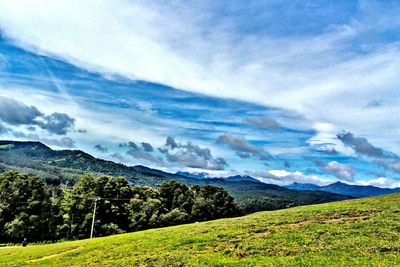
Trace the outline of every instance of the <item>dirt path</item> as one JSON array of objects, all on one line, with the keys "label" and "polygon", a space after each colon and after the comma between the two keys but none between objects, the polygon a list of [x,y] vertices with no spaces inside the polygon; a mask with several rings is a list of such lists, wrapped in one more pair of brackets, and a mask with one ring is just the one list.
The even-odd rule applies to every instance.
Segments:
[{"label": "dirt path", "polygon": [[42,257],[43,258],[34,259],[27,262],[29,263],[34,263],[50,259],[60,256],[61,256],[68,253],[79,250],[83,248],[81,245],[80,247],[78,247],[65,251],[64,251],[60,253],[50,255]]}]

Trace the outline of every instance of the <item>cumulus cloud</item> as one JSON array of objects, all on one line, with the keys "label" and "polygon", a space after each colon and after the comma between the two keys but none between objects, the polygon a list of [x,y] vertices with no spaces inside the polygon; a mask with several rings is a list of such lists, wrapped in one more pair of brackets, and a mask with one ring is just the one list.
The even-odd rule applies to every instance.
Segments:
[{"label": "cumulus cloud", "polygon": [[379,178],[363,181],[357,181],[357,183],[355,184],[366,186],[370,186],[368,185],[384,188],[399,188],[400,186],[400,182],[398,181],[392,180],[385,177],[379,177]]},{"label": "cumulus cloud", "polygon": [[143,142],[141,144],[143,149],[145,150],[143,151],[149,152],[153,152],[154,150],[153,146],[149,143]]},{"label": "cumulus cloud", "polygon": [[166,140],[165,148],[166,147],[172,149],[178,148],[178,146],[179,146],[177,142],[176,142],[174,137],[168,136]]},{"label": "cumulus cloud", "polygon": [[55,112],[50,115],[46,116],[43,117],[43,121],[41,121],[37,122],[40,127],[52,133],[59,135],[64,135],[68,132],[72,131],[74,128],[75,123],[75,119],[74,119],[70,117],[66,114],[60,113]]},{"label": "cumulus cloud", "polygon": [[351,166],[347,164],[342,164],[335,161],[331,161],[325,165],[324,170],[329,173],[336,177],[338,179],[351,182],[353,180],[355,173],[355,171],[352,166]]},{"label": "cumulus cloud", "polygon": [[28,130],[34,129],[33,126],[38,126],[44,130],[54,134],[60,135],[64,135],[68,132],[73,131],[75,124],[75,120],[66,114],[56,112],[49,115],[46,115],[41,112],[34,106],[28,106],[21,102],[8,97],[0,96],[0,120],[5,123],[14,126],[18,126],[23,125],[27,126]]},{"label": "cumulus cloud", "polygon": [[[127,155],[135,159],[140,159],[144,160],[148,162],[161,164],[163,163],[163,159],[162,158],[152,154],[153,150],[149,150],[148,148],[150,148],[142,143],[142,146],[137,145],[135,142],[127,142],[129,143],[125,143],[119,144],[119,147],[123,148],[127,148],[126,155]],[[120,160],[121,159],[122,159],[118,153],[113,156]]]},{"label": "cumulus cloud", "polygon": [[172,163],[176,163],[187,167],[204,169],[209,170],[224,170],[228,163],[222,158],[214,158],[209,148],[201,148],[200,146],[192,144],[191,142],[184,143],[180,143],[176,141],[174,137],[169,136],[166,140],[165,146],[159,149],[160,152],[164,154],[168,162]]},{"label": "cumulus cloud", "polygon": [[305,175],[301,172],[297,171],[291,172],[284,170],[268,170],[270,171],[262,172],[258,171],[254,172],[247,172],[247,174],[252,176],[265,183],[269,183],[281,185],[287,185],[291,184],[295,182],[300,183],[310,183],[318,185],[326,185],[332,182],[331,181],[317,176],[311,175]]},{"label": "cumulus cloud", "polygon": [[94,146],[95,149],[101,153],[108,153],[108,148],[100,144],[98,144]]},{"label": "cumulus cloud", "polygon": [[230,134],[225,133],[225,134],[219,136],[217,140],[218,145],[219,144],[226,145],[230,148],[235,151],[238,156],[242,158],[248,158],[252,157],[257,158],[262,161],[265,161],[271,159],[271,156],[265,151],[249,143],[245,138],[241,136],[241,137],[234,136]]},{"label": "cumulus cloud", "polygon": [[31,125],[37,123],[37,119],[43,116],[43,115],[36,107],[32,106],[28,106],[21,102],[7,97],[0,96],[0,119],[5,123],[12,125]]}]

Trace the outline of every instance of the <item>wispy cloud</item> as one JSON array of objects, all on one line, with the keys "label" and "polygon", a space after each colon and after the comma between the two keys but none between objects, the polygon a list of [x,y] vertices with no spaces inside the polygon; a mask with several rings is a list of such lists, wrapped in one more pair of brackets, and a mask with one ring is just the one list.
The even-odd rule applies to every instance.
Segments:
[{"label": "wispy cloud", "polygon": [[381,148],[375,146],[370,143],[366,138],[355,137],[351,132],[344,133],[338,134],[338,139],[342,141],[346,145],[352,148],[356,153],[360,155],[369,157],[373,159],[373,162],[381,166],[386,169],[390,170],[394,172],[400,173],[400,157],[394,153],[389,151],[386,151]]},{"label": "wispy cloud", "polygon": [[295,182],[302,183],[310,183],[318,185],[326,185],[332,182],[328,179],[327,179],[314,175],[306,175],[299,171],[291,172],[284,170],[271,170],[263,172],[259,171],[257,172],[248,172],[248,174],[253,176],[263,182],[268,183],[283,185],[287,185],[291,184]]},{"label": "wispy cloud", "polygon": [[217,143],[222,145],[226,145],[230,148],[236,151],[237,155],[241,158],[249,158],[253,157],[257,158],[262,161],[264,161],[268,160],[272,158],[269,154],[269,153],[258,147],[249,143],[244,137],[240,136],[234,136],[230,134],[224,134],[219,136],[217,140]]},{"label": "wispy cloud", "polygon": [[[398,133],[400,128],[397,118],[400,108],[398,85],[400,81],[399,2],[383,3],[375,1],[337,1],[321,4],[304,0],[289,4],[281,1],[254,1],[221,3],[214,1],[161,3],[157,1],[100,1],[0,0],[0,92],[9,99],[14,99],[12,111],[6,101],[0,101],[0,133],[10,135],[18,131],[26,136],[40,130],[40,139],[60,140],[51,135],[68,135],[74,145],[105,156],[113,156],[127,163],[155,162],[167,136],[177,136],[164,149],[163,167],[203,168],[209,171],[221,171],[229,167],[240,170],[262,170],[270,152],[275,158],[267,162],[270,169],[299,168],[299,173],[288,173],[287,179],[314,179],[305,174],[309,163],[302,156],[327,162],[320,170],[326,176],[356,181],[379,165],[394,172],[400,169],[396,156],[387,156],[387,150],[399,155]],[[117,144],[137,140],[129,156]],[[348,135],[336,136],[343,129],[363,138]]]}]

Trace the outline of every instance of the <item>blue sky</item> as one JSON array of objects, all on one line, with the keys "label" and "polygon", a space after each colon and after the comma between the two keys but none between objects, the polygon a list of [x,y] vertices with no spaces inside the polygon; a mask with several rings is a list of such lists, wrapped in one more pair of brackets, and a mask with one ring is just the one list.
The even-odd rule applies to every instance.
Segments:
[{"label": "blue sky", "polygon": [[82,149],[96,156],[132,165],[141,164],[169,171],[206,172],[214,176],[226,176],[234,174],[248,174],[270,183],[285,184],[296,182],[324,184],[339,180],[350,183],[392,187],[400,185],[400,143],[398,138],[400,131],[397,115],[400,110],[400,63],[400,4],[396,1],[250,1],[243,2],[187,1],[162,2],[158,1],[10,1],[0,1],[0,132],[2,139],[39,140],[57,149],[67,148]]}]

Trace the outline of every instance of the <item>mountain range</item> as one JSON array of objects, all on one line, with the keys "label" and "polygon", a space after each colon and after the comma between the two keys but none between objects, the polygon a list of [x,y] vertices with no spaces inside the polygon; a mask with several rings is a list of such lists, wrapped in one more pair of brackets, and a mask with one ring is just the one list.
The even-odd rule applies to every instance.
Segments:
[{"label": "mountain range", "polygon": [[40,142],[0,141],[0,171],[16,170],[40,177],[45,180],[47,184],[57,185],[61,184],[72,185],[83,173],[90,173],[95,176],[107,175],[112,176],[124,176],[132,185],[143,185],[155,187],[168,181],[174,180],[189,185],[211,185],[223,187],[232,195],[243,209],[248,212],[279,209],[294,206],[317,203],[321,203],[347,199],[351,197],[329,192],[319,191],[303,191],[290,189],[276,185],[263,183],[249,176],[235,176],[227,178],[203,178],[183,173],[170,173],[142,166],[128,166],[110,161],[96,158],[80,150],[54,150]]},{"label": "mountain range", "polygon": [[43,178],[47,183],[56,185],[61,184],[72,185],[83,173],[91,173],[96,176],[106,175],[115,176],[123,176],[132,184],[150,186],[154,187],[171,180],[179,181],[188,185],[209,185],[220,186],[226,189],[244,209],[250,212],[262,210],[270,210],[306,204],[320,203],[360,197],[383,195],[396,192],[400,192],[400,188],[391,189],[368,186],[351,185],[340,182],[333,183],[325,186],[320,186],[313,184],[304,184],[296,183],[286,186],[281,186],[263,183],[253,177],[237,175],[224,178],[211,177],[205,173],[192,173],[184,172],[170,173],[140,165],[130,166],[96,158],[80,150],[54,150],[40,142],[0,141],[0,171],[13,170],[22,171]]},{"label": "mountain range", "polygon": [[377,196],[387,194],[393,193],[400,192],[400,188],[396,188],[392,189],[388,188],[383,188],[372,186],[351,185],[341,182],[337,182],[324,186],[320,186],[313,184],[306,184],[294,183],[285,187],[289,189],[305,191],[322,191],[334,193],[349,196],[358,198],[359,197]]}]

